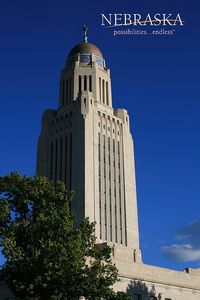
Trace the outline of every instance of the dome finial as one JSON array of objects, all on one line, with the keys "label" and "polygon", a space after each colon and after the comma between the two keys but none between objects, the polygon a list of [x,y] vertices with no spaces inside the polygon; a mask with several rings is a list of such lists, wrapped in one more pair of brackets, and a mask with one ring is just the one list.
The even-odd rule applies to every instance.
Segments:
[{"label": "dome finial", "polygon": [[88,41],[88,35],[87,37],[88,28],[85,24],[81,30],[82,32],[83,30],[84,36],[83,42],[87,43]]}]

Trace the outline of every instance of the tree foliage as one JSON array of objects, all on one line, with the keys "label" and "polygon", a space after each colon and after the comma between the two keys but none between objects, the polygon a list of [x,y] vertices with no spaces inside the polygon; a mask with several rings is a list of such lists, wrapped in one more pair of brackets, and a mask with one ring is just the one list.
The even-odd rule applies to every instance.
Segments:
[{"label": "tree foliage", "polygon": [[70,208],[73,194],[65,188],[64,183],[58,182],[55,188],[50,181],[44,177],[21,177],[16,173],[12,173],[8,176],[0,177],[0,246],[5,257],[6,261],[1,269],[2,278],[5,280],[17,298],[27,300],[46,299],[51,300],[68,299],[84,297],[89,300],[116,299],[120,300],[130,299],[128,295],[121,292],[115,293],[111,287],[117,280],[118,273],[116,268],[111,259],[111,250],[110,246],[98,247],[96,243],[94,227],[94,223],[90,223],[88,219],[83,220],[79,225],[75,227],[75,217]]}]

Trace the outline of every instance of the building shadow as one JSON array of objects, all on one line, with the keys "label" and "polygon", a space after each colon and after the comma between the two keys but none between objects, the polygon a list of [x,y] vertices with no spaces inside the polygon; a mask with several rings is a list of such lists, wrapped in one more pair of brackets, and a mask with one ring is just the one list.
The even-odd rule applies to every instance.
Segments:
[{"label": "building shadow", "polygon": [[141,280],[132,280],[128,286],[127,291],[131,297],[132,300],[162,300],[162,296],[161,293],[156,294],[155,285],[154,287],[153,283],[151,287],[149,287]]}]

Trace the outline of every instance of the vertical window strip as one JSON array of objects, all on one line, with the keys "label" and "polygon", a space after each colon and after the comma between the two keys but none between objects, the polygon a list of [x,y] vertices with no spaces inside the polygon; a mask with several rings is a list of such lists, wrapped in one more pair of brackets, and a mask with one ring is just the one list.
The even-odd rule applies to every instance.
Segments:
[{"label": "vertical window strip", "polygon": [[100,239],[102,239],[102,221],[101,206],[101,161],[100,157],[101,157],[100,153],[101,149],[100,138],[100,133],[98,133],[98,148],[99,154],[98,152],[99,162],[99,215],[100,223],[99,221],[100,225],[99,223],[100,229]]},{"label": "vertical window strip", "polygon": [[66,96],[67,99],[66,101],[68,105],[69,101],[69,78],[67,81],[67,98]]},{"label": "vertical window strip", "polygon": [[68,104],[68,90],[69,92],[68,85],[68,79],[66,80],[65,89],[65,104]]},{"label": "vertical window strip", "polygon": [[101,78],[99,76],[99,91],[100,103],[102,101],[101,88]]},{"label": "vertical window strip", "polygon": [[120,143],[118,140],[118,160],[119,176],[118,180],[119,190],[119,203],[120,209],[119,207],[120,211],[120,232],[121,240],[121,244],[123,244],[123,238],[122,223],[122,205],[121,201],[122,201],[121,195],[120,174]]},{"label": "vertical window strip", "polygon": [[116,170],[115,165],[116,167],[115,156],[115,139],[113,139],[113,166],[114,182],[114,191],[115,207],[115,241],[117,244],[118,240],[117,231],[118,227],[117,220],[117,206],[116,191]]},{"label": "vertical window strip", "polygon": [[98,159],[100,163],[100,132],[98,135],[99,139],[98,148]]},{"label": "vertical window strip", "polygon": [[69,104],[71,102],[72,98],[72,80],[70,76],[69,81],[69,94],[68,98]]},{"label": "vertical window strip", "polygon": [[127,226],[126,211],[126,206],[125,191],[125,184],[124,186],[124,216],[125,230],[125,246],[127,246]]},{"label": "vertical window strip", "polygon": [[105,135],[103,135],[103,148],[104,152],[103,150],[104,155],[103,153],[104,159],[104,218],[105,234],[105,240],[107,240],[107,213],[106,198],[106,192],[107,194],[106,187],[106,153],[105,146],[106,148],[105,141]]},{"label": "vertical window strip", "polygon": [[109,96],[108,85],[108,81],[106,81],[106,104],[109,105]]},{"label": "vertical window strip", "polygon": [[102,82],[102,86],[103,100],[104,105],[105,103],[105,81],[103,78]]},{"label": "vertical window strip", "polygon": [[87,77],[88,76],[84,75],[84,91],[87,91]]},{"label": "vertical window strip", "polygon": [[92,92],[92,76],[90,74],[89,79],[89,91]]},{"label": "vertical window strip", "polygon": [[[126,196],[125,187],[124,180],[125,176],[124,165],[124,158],[123,143],[123,139],[122,141],[122,165],[121,169],[123,170],[123,189],[124,205],[124,217],[125,235],[124,240],[125,238],[125,246],[127,246],[127,223],[126,208]],[[122,130],[122,124],[120,130],[121,132]],[[120,131],[120,134],[122,137],[121,133]]]},{"label": "vertical window strip", "polygon": [[111,157],[110,148],[110,137],[108,137],[108,149],[109,165],[109,200],[110,204],[109,202],[110,209],[109,213],[110,217],[110,240],[112,243],[112,204],[111,189],[111,168],[110,155]]},{"label": "vertical window strip", "polygon": [[83,91],[82,90],[82,79],[80,75],[79,76],[79,92]]},{"label": "vertical window strip", "polygon": [[71,91],[70,100],[73,101],[73,88],[74,90],[73,82],[73,78],[71,78]]}]

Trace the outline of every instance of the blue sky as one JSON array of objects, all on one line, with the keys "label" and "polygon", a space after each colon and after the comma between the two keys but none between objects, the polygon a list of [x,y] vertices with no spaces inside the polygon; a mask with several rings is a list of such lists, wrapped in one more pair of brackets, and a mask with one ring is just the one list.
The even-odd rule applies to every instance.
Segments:
[{"label": "blue sky", "polygon": [[[37,139],[39,135],[42,112],[46,109],[57,107],[60,70],[63,66],[68,52],[73,46],[81,41],[80,29],[85,22],[89,28],[89,41],[97,45],[101,50],[111,71],[112,82],[113,104],[116,108],[123,107],[129,111],[131,122],[131,129],[135,143],[135,151],[139,220],[142,254],[145,263],[178,269],[186,267],[200,267],[200,136],[200,85],[199,81],[200,55],[199,15],[200,5],[196,0],[186,1],[157,1],[127,0],[119,2],[114,0],[97,2],[89,0],[81,1],[45,0],[41,1],[23,0],[15,1],[1,1],[0,18],[0,34],[1,38],[0,57],[0,109],[1,113],[0,124],[1,139],[0,158],[0,175],[5,175],[12,171],[18,171],[24,175],[35,175]],[[180,13],[186,22],[183,28],[178,28],[173,36],[113,36],[112,30],[101,27],[100,13],[140,13],[145,14],[150,13]]]}]

